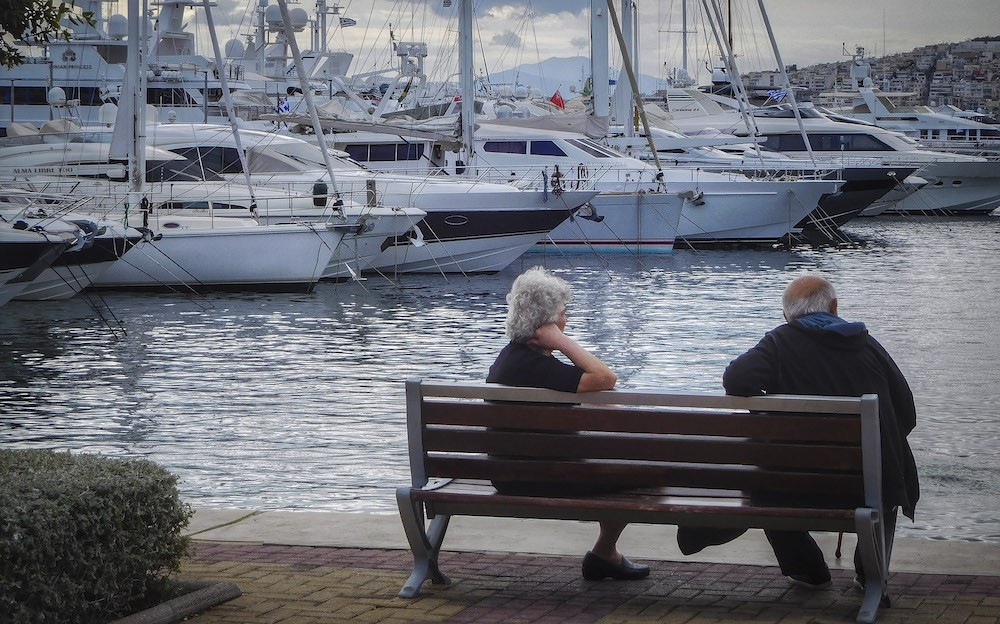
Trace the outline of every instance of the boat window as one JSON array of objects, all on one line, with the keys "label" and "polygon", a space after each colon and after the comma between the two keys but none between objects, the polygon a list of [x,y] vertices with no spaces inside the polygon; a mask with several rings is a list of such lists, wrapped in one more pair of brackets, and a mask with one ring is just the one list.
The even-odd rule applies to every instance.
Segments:
[{"label": "boat window", "polygon": [[405,143],[396,145],[396,160],[402,161],[413,160],[419,160],[422,158],[424,151],[424,144]]},{"label": "boat window", "polygon": [[546,140],[542,141],[534,140],[530,144],[530,154],[535,155],[565,157],[566,155],[562,149],[552,141]]},{"label": "boat window", "polygon": [[47,89],[44,87],[29,87],[20,86],[9,91],[5,89],[0,96],[0,103],[6,104],[39,105],[48,105],[47,98]]},{"label": "boat window", "polygon": [[592,142],[578,139],[568,139],[567,143],[584,151],[590,155],[597,158],[607,158],[610,156],[599,148],[600,147]]},{"label": "boat window", "polygon": [[107,64],[120,64],[124,65],[127,61],[127,45],[121,44],[105,44],[95,45],[94,48]]},{"label": "boat window", "polygon": [[485,152],[516,154],[527,154],[527,141],[486,141],[483,148]]},{"label": "boat window", "polygon": [[252,150],[247,153],[248,167],[251,173],[274,173],[295,172],[303,169],[296,165],[296,161],[281,154],[270,154],[264,150]]},{"label": "boat window", "polygon": [[100,89],[92,87],[63,87],[66,94],[67,99],[80,101],[80,105],[85,106],[101,106],[104,102],[100,95]]},{"label": "boat window", "polygon": [[[781,106],[757,108],[751,111],[752,116],[760,118],[795,118],[795,112],[790,105],[779,105]],[[809,108],[799,107],[799,117],[812,119],[824,117],[819,111]]]},{"label": "boat window", "polygon": [[396,160],[396,152],[397,144],[393,143],[391,144],[371,144],[369,151],[369,160],[375,162],[391,162]]},{"label": "boat window", "polygon": [[349,154],[350,158],[358,162],[368,162],[368,144],[348,144],[343,147],[343,150]]},{"label": "boat window", "polygon": [[[808,133],[810,146],[815,151],[896,151],[872,135],[865,134],[817,133]],[[768,148],[782,152],[789,152],[806,151],[805,144],[800,134],[786,134],[784,135],[769,135],[762,144]]]},{"label": "boat window", "polygon": [[[225,175],[232,174],[239,174],[243,172],[238,150],[233,147],[217,147],[208,147],[188,148],[188,152],[182,154],[190,159],[195,158],[199,159],[204,169],[213,173]],[[196,150],[196,152],[189,151]]]},{"label": "boat window", "polygon": [[[197,159],[197,148],[188,148],[184,150],[178,150],[174,152],[186,157],[182,159],[160,160],[153,160],[147,161],[146,178],[148,182],[222,180],[223,178],[214,171],[202,168]],[[180,153],[186,151],[192,155],[189,159],[188,154]]]},{"label": "boat window", "polygon": [[151,104],[157,106],[190,106],[195,104],[184,88],[147,88],[147,104]]},{"label": "boat window", "polygon": [[210,202],[205,201],[174,201],[165,202],[156,207],[156,211],[196,210],[207,210],[211,208]]}]

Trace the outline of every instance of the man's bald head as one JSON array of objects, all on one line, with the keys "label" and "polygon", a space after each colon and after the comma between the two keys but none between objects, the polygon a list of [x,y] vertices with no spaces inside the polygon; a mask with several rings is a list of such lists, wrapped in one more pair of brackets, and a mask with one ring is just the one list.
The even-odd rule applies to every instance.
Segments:
[{"label": "man's bald head", "polygon": [[834,287],[824,278],[813,275],[805,275],[794,280],[786,287],[782,300],[784,315],[787,321],[791,321],[802,316],[817,312],[828,312],[837,315],[837,299]]}]

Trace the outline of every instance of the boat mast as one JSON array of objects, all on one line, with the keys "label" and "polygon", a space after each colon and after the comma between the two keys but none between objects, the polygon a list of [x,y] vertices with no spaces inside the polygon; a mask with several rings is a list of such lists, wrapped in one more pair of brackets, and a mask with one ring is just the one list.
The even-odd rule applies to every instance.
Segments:
[{"label": "boat mast", "polygon": [[[223,60],[214,23],[210,0],[203,0],[203,5],[205,10],[207,26],[210,34],[215,58],[216,68],[230,125],[232,131],[245,181],[250,195],[251,203],[250,212],[253,217],[257,219],[257,203],[253,185],[250,178],[250,169],[242,143],[236,116],[228,84]],[[208,92],[203,95],[207,104]]]},{"label": "boat mast", "polygon": [[[611,18],[621,50],[623,59],[623,64],[631,85],[633,105],[637,106],[639,114],[647,140],[648,145],[661,179],[662,177],[662,168],[641,99],[637,81],[632,65],[632,58],[629,45],[625,40],[618,17],[614,9],[613,0],[606,0],[608,12]],[[623,6],[629,10],[628,20],[632,20],[632,0],[623,0]],[[629,125],[633,122],[628,120]]]},{"label": "boat mast", "polygon": [[[724,67],[729,76],[730,83],[736,96],[741,117],[749,132],[755,136],[760,134],[752,118],[748,113],[749,101],[740,75],[735,63],[735,57],[728,41],[723,39],[721,34],[724,24],[718,0],[702,0],[702,4],[712,29],[716,44],[721,51]],[[754,148],[759,158],[763,160],[758,144],[754,142]]]},{"label": "boat mast", "polygon": [[591,0],[591,65],[592,87],[592,110],[594,117],[605,118],[609,116],[610,112],[609,82],[608,77],[609,70],[608,11],[609,4],[601,0]]},{"label": "boat mast", "polygon": [[464,162],[467,166],[472,166],[475,155],[475,144],[474,140],[475,122],[474,56],[473,41],[473,5],[472,0],[460,0],[461,4],[459,20],[459,64],[461,95],[462,100],[461,111],[461,126]]},{"label": "boat mast", "polygon": [[808,154],[813,165],[816,166],[816,162],[809,138],[805,130],[801,115],[794,94],[788,75],[775,39],[769,18],[765,8],[763,0],[758,0],[760,10],[780,71],[784,81],[784,88],[788,97]]},{"label": "boat mast", "polygon": [[323,155],[332,188],[334,201],[333,208],[338,213],[340,217],[344,217],[343,206],[343,201],[337,188],[331,156],[327,146],[324,132],[320,122],[312,91],[307,79],[297,41],[291,27],[291,21],[286,0],[278,0],[278,3],[285,29],[288,34],[287,40],[293,59],[300,85],[310,114],[311,120],[318,145]]},{"label": "boat mast", "polygon": [[145,12],[140,5],[140,0],[128,0],[127,7],[128,12],[126,72],[123,83],[123,96],[119,100],[109,155],[111,161],[125,161],[129,192],[125,213],[125,225],[127,225],[128,213],[131,208],[144,205],[143,199],[146,164],[145,155],[145,119],[146,109],[145,96],[146,86],[145,49],[142,38],[144,34]]}]

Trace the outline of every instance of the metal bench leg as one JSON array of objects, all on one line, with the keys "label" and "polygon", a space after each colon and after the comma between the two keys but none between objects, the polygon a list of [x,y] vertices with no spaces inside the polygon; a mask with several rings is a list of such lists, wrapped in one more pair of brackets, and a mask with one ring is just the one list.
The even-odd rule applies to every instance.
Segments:
[{"label": "metal bench leg", "polygon": [[414,559],[414,569],[398,595],[403,598],[413,598],[417,596],[424,581],[429,577],[435,585],[450,585],[451,580],[439,570],[438,558],[448,524],[451,516],[438,516],[433,519],[428,530],[425,531],[425,523],[421,504],[412,500],[409,487],[396,489],[397,503],[400,516]]},{"label": "metal bench leg", "polygon": [[858,545],[865,581],[864,597],[856,621],[862,624],[871,624],[875,621],[879,606],[890,607],[890,602],[887,587],[888,567],[885,549],[884,524],[875,510],[865,508],[856,510],[855,518],[857,531]]}]

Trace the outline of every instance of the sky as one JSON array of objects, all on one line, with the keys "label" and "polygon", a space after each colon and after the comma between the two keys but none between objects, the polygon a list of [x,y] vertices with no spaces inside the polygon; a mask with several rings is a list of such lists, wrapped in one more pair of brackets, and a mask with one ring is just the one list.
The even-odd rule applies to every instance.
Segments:
[{"label": "sky", "polygon": [[[905,52],[924,44],[958,41],[985,35],[1000,36],[1000,0],[762,0],[769,16],[784,64],[800,65],[845,60],[844,48],[851,52],[862,45],[869,56]],[[554,57],[589,56],[589,2],[585,0],[474,0],[477,48],[476,72],[497,71]],[[390,28],[397,41],[427,41],[431,52],[426,65],[432,78],[444,79],[455,71],[457,15],[461,0],[429,0],[342,0],[340,14],[356,21],[358,25],[334,30],[329,43],[331,48],[355,53],[354,71],[379,70],[390,64]],[[681,0],[637,0],[641,52],[640,72],[664,78],[670,70],[681,65]],[[758,0],[731,0],[734,44],[741,72],[778,68],[762,22]],[[719,61],[711,30],[703,17],[703,0],[688,0],[689,67],[692,72]],[[216,0],[215,18],[223,42],[251,31],[256,0]],[[289,6],[302,8],[311,14],[316,0],[289,0]],[[205,21],[189,9],[191,30]],[[209,50],[207,37],[199,36],[200,50]],[[310,47],[305,34],[298,38],[304,48]],[[614,51],[611,64],[621,57]],[[620,0],[615,0],[616,9],[620,11]]]}]

